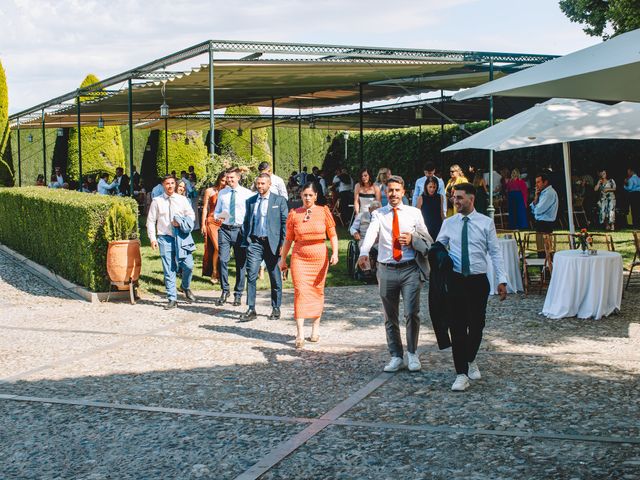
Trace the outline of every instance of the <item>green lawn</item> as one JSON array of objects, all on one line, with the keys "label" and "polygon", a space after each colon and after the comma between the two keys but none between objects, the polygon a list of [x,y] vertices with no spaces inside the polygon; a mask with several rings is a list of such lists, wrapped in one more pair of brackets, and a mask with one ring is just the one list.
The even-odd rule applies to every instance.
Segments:
[{"label": "green lawn", "polygon": [[[162,267],[158,252],[151,249],[143,222],[140,230],[142,247],[141,251],[142,257],[142,268],[140,280],[140,286],[142,290],[154,293],[163,294],[164,288]],[[349,277],[347,270],[346,258],[349,239],[347,228],[338,227],[339,245],[339,263],[335,266],[329,268],[327,279],[327,286],[337,286],[360,285],[365,283],[356,281]],[[204,250],[202,234],[197,231],[192,234],[197,246],[194,256],[195,265],[192,286],[192,290],[220,290],[219,284],[213,285],[207,277],[202,276],[202,259]],[[264,279],[258,281],[258,289],[270,289],[268,277],[266,274]],[[233,259],[230,266],[230,282],[232,287],[235,280],[235,270]],[[290,276],[283,284],[283,288],[293,288]]]}]

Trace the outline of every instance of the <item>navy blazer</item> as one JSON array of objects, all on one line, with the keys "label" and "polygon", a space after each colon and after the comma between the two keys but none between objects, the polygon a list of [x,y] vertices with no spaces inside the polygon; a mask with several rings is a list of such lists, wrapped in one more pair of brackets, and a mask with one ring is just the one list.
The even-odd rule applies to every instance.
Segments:
[{"label": "navy blazer", "polygon": [[[268,202],[266,224],[268,236],[268,242],[273,254],[276,256],[286,237],[286,225],[288,214],[288,205],[285,198],[270,191]],[[242,247],[248,247],[253,241],[250,235],[254,220],[254,210],[259,194],[257,194],[246,200],[246,212],[243,227],[243,236]]]}]

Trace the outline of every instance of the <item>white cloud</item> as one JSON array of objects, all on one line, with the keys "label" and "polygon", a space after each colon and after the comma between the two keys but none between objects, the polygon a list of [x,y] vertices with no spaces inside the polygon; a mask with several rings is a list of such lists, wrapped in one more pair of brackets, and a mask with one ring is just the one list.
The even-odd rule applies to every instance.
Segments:
[{"label": "white cloud", "polygon": [[[11,113],[75,89],[89,72],[104,78],[208,39],[252,40],[447,49],[465,49],[546,53],[551,50],[565,52],[596,41],[584,37],[579,28],[565,20],[562,29],[555,29],[537,37],[532,33],[542,26],[538,23],[513,25],[489,11],[480,19],[477,12],[484,12],[487,0],[421,0],[317,1],[279,0],[237,2],[217,0],[113,0],[108,2],[91,0],[3,0],[0,10],[0,57],[8,76]],[[563,21],[555,0],[540,0],[533,8],[550,10],[555,22]],[[505,0],[488,0],[492,4],[503,4],[509,13],[516,16],[521,3]]]}]

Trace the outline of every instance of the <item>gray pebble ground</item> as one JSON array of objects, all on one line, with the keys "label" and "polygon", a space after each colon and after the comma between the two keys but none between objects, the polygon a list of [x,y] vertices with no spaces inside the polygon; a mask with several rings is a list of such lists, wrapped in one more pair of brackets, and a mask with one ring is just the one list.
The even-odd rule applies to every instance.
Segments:
[{"label": "gray pebble ground", "polygon": [[428,317],[424,290],[420,350],[422,373],[381,374],[387,355],[376,286],[328,288],[320,342],[295,351],[291,292],[285,292],[282,321],[269,321],[267,292],[259,292],[259,319],[250,323],[236,322],[244,307],[214,308],[214,292],[199,292],[198,302],[167,313],[161,297],[147,297],[134,306],[120,301],[97,305],[69,299],[0,253],[0,292],[3,302],[0,324],[0,479],[216,479],[261,477],[267,479],[597,479],[640,479],[640,288],[627,291],[621,313],[599,321],[573,319],[549,320],[539,315],[544,297],[512,295],[503,303],[491,297],[485,337],[478,361],[484,377],[463,394],[448,390],[454,378],[450,351],[438,351]]}]

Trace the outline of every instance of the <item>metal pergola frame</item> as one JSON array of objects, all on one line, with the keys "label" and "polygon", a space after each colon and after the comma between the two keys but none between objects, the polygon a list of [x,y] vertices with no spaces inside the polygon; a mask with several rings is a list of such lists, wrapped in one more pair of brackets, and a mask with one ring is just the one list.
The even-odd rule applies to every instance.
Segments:
[{"label": "metal pergola frame", "polygon": [[[469,51],[456,51],[312,44],[216,40],[208,40],[110,77],[99,82],[70,92],[11,115],[10,122],[16,129],[33,127],[36,118],[43,132],[43,163],[46,176],[46,146],[44,142],[47,115],[75,107],[78,129],[83,125],[81,111],[82,97],[93,96],[99,101],[118,94],[120,90],[108,89],[124,82],[127,84],[130,170],[133,171],[133,88],[142,82],[163,81],[181,74],[165,70],[169,67],[208,53],[209,127],[210,132],[209,149],[212,154],[215,150],[214,135],[216,115],[212,115],[215,106],[214,53],[249,53],[235,62],[255,61],[264,55],[315,56],[315,61],[326,62],[391,62],[395,63],[430,62],[471,64],[488,72],[488,81],[493,78],[494,64],[499,64],[502,72],[508,73],[550,60],[557,57],[546,55]],[[364,110],[363,81],[357,85],[359,92],[359,132],[363,133],[363,114]],[[414,81],[419,81],[419,77],[401,78],[370,82],[371,85],[410,83]],[[82,162],[81,135],[78,135],[79,153],[79,185],[82,179]],[[271,128],[275,131],[275,98],[271,97]],[[272,134],[273,166],[275,171],[275,134]],[[19,185],[21,185],[20,145],[18,140]],[[362,163],[362,134],[361,136],[360,159]],[[489,120],[493,120],[491,107]],[[299,114],[298,125],[303,117]],[[132,181],[129,188],[134,189]],[[296,62],[289,57],[288,61]]]}]

